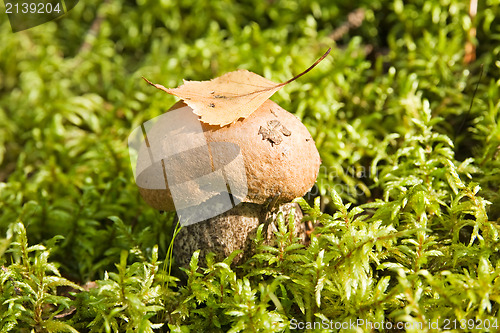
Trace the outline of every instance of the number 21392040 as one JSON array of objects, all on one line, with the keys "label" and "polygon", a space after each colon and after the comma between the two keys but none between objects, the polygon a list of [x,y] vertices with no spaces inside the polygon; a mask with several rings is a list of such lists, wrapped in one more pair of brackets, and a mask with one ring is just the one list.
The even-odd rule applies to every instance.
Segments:
[{"label": "number 21392040", "polygon": [[50,3],[31,2],[15,3],[6,2],[6,13],[9,14],[29,14],[27,13],[36,14],[59,13],[63,10],[60,7],[60,3],[57,3],[54,5]]},{"label": "number 21392040", "polygon": [[460,320],[454,319],[444,319],[442,329],[448,330],[453,329],[469,329],[489,331],[490,330],[497,330],[499,326],[496,318],[491,320],[487,319],[482,320],[480,319],[464,319]]}]

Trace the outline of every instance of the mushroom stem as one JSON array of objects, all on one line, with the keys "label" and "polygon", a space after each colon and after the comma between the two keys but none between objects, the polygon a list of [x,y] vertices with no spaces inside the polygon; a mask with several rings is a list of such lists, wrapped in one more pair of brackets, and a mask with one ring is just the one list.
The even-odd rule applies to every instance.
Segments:
[{"label": "mushroom stem", "polygon": [[304,243],[306,234],[302,219],[303,215],[298,204],[294,203],[288,203],[282,204],[273,211],[269,211],[267,205],[259,205],[252,203],[241,203],[232,209],[213,218],[191,225],[182,227],[174,242],[174,256],[179,266],[187,267],[194,252],[200,249],[200,265],[205,266],[205,256],[210,252],[214,252],[216,260],[220,261],[236,250],[244,250],[234,258],[233,264],[238,265],[243,263],[255,253],[255,238],[259,225],[263,223],[269,223],[264,235],[266,244],[272,244],[277,225],[276,221],[280,211],[285,219],[285,223],[289,223],[288,217],[293,209],[295,236],[300,238]]}]

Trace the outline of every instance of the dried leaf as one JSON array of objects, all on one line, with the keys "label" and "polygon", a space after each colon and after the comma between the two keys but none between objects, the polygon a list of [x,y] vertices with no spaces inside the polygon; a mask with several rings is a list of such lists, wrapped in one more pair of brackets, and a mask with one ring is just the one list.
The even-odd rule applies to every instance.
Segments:
[{"label": "dried leaf", "polygon": [[179,97],[194,110],[192,111],[199,116],[201,121],[213,125],[225,126],[234,122],[241,118],[246,118],[282,87],[310,71],[313,68],[328,55],[331,49],[329,49],[325,54],[306,70],[288,81],[281,83],[276,83],[250,71],[244,70],[239,70],[228,73],[209,81],[184,81],[184,84],[176,88],[170,89],[158,84],[154,84],[145,78],[143,78],[146,82],[155,87],[168,93]]}]

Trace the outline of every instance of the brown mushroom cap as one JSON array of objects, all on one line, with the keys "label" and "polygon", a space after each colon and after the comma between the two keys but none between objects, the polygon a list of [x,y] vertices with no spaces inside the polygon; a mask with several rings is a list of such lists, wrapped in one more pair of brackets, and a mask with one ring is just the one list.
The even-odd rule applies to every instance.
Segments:
[{"label": "brown mushroom cap", "polygon": [[[201,123],[206,140],[209,145],[221,142],[231,143],[238,146],[243,156],[248,189],[247,196],[241,201],[262,204],[270,200],[275,200],[279,202],[289,202],[295,198],[303,196],[315,183],[319,170],[320,158],[313,139],[307,129],[297,117],[282,108],[271,100],[267,100],[258,109],[245,119],[241,119],[230,125],[222,127]],[[169,189],[153,189],[140,186],[146,181],[159,181],[158,177],[150,180],[152,172],[145,171],[137,176],[137,182],[141,195],[152,207],[162,210],[174,210],[175,208]],[[169,111],[188,106],[182,101],[178,101]],[[233,179],[238,179],[239,175],[234,175]],[[183,172],[192,172],[192,168]],[[196,153],[192,161],[197,159]],[[153,126],[152,131],[158,130]]]}]

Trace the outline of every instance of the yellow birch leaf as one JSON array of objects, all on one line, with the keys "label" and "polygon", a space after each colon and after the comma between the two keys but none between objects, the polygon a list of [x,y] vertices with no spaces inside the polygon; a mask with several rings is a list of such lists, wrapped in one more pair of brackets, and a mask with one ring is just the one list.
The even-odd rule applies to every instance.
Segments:
[{"label": "yellow birch leaf", "polygon": [[244,70],[239,70],[227,73],[217,78],[207,81],[184,81],[184,84],[176,88],[170,89],[159,84],[155,84],[144,78],[146,82],[155,87],[168,93],[179,97],[188,105],[192,108],[194,113],[199,116],[201,121],[208,124],[213,125],[225,126],[234,122],[241,118],[246,118],[257,109],[278,90],[285,85],[310,71],[314,67],[327,56],[331,49],[330,49],[310,67],[302,73],[287,81],[282,83],[276,83],[250,71]]}]

